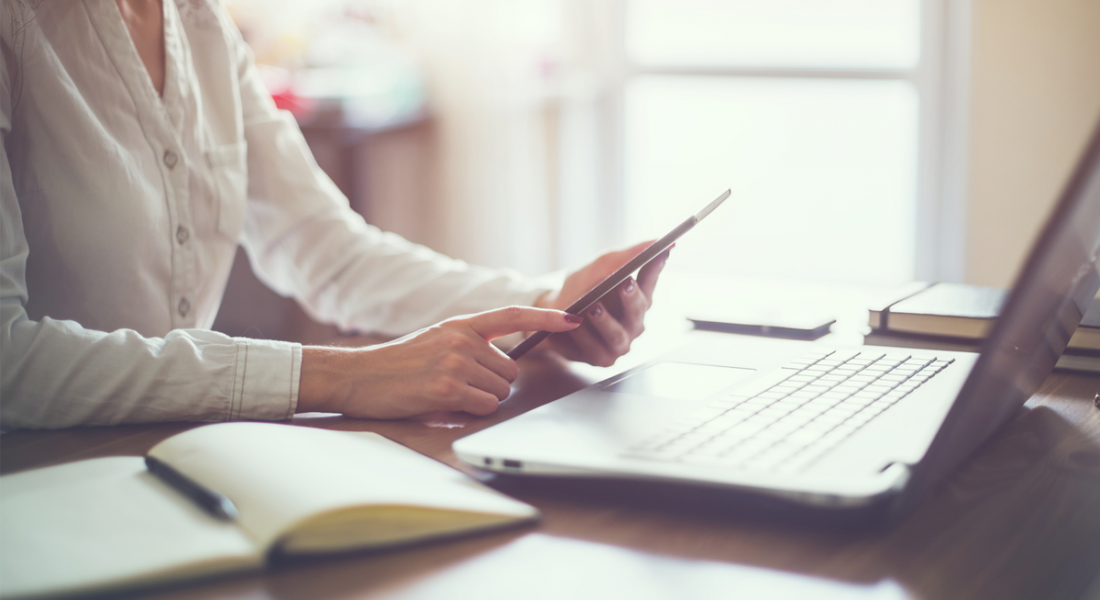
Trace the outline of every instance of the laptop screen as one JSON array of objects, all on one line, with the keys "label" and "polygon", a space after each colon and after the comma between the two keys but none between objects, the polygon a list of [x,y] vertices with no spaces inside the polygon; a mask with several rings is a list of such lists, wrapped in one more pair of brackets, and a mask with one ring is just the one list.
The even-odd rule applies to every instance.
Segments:
[{"label": "laptop screen", "polygon": [[1038,389],[1052,370],[1100,286],[1097,258],[1100,253],[1100,129],[1098,125],[1049,219],[1038,238],[1019,275],[1007,302],[968,379],[924,458],[914,472],[913,490],[919,495],[948,474],[1001,425],[1011,418]]}]

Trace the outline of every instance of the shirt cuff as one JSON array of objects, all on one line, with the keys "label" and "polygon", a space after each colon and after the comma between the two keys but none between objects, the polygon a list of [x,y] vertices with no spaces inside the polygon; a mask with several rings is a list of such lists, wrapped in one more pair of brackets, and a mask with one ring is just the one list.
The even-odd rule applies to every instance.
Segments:
[{"label": "shirt cuff", "polygon": [[233,393],[228,420],[287,420],[295,414],[299,388],[302,353],[302,344],[284,342],[237,338],[237,355]]}]

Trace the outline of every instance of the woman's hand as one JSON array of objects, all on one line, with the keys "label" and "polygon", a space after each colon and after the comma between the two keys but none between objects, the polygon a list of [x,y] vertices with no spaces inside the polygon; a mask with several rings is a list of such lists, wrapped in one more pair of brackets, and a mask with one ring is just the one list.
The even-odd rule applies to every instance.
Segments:
[{"label": "woman's hand", "polygon": [[499,402],[510,394],[510,385],[518,375],[517,364],[488,341],[517,332],[536,330],[563,332],[576,329],[583,319],[557,310],[514,306],[468,316],[453,318],[386,344],[358,349],[304,347],[303,352],[297,412],[339,412],[351,417],[393,419],[437,411],[463,411],[477,415],[486,415],[495,411]]},{"label": "woman's hand", "polygon": [[[628,352],[631,344],[644,330],[644,315],[652,304],[653,291],[669,254],[668,249],[648,264],[639,272],[637,281],[630,277],[584,313],[584,325],[566,334],[551,336],[544,344],[569,359],[586,362],[598,366],[610,366],[621,356]],[[653,241],[647,241],[624,250],[604,254],[588,265],[568,276],[561,290],[544,295],[535,304],[540,307],[563,310],[647,248]]]}]

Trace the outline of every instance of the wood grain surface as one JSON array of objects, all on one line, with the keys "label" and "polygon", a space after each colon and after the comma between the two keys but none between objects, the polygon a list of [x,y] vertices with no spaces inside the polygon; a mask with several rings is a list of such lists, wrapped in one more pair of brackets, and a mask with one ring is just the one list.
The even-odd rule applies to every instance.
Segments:
[{"label": "wood grain surface", "polygon": [[[641,494],[617,494],[580,488],[514,485],[460,464],[451,449],[452,441],[582,388],[608,372],[573,366],[537,352],[521,360],[522,371],[513,393],[496,414],[485,418],[450,413],[397,422],[356,420],[334,415],[298,415],[292,424],[338,430],[378,432],[427,455],[479,477],[536,506],[545,516],[539,524],[519,529],[399,549],[308,559],[277,560],[267,571],[132,593],[127,596],[153,599],[328,600],[368,598],[756,598],[1062,599],[1100,598],[1100,412],[1092,401],[1100,389],[1100,377],[1055,372],[1012,422],[996,433],[950,480],[899,524],[874,528],[815,526],[728,507],[704,507]],[[161,440],[196,425],[166,424],[48,431],[15,431],[0,435],[0,472],[5,473],[100,456],[140,455]]]}]

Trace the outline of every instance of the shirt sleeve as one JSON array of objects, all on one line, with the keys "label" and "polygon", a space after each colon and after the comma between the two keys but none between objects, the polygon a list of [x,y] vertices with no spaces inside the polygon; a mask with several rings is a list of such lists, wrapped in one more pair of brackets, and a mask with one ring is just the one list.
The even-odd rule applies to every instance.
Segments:
[{"label": "shirt sleeve", "polygon": [[233,419],[287,419],[295,412],[302,348],[296,344],[237,339],[206,330],[177,330],[162,338],[147,338],[130,329],[107,332],[85,329],[75,322],[51,319],[30,320],[24,308],[29,298],[25,275],[29,251],[6,147],[11,130],[13,54],[5,39],[0,59],[0,400],[0,424],[5,428],[21,427],[32,428],[166,421],[219,421]]},{"label": "shirt sleeve", "polygon": [[312,316],[345,329],[402,335],[450,317],[514,304],[529,305],[550,288],[512,271],[479,267],[455,260],[367,224],[315,162],[292,116],[277,109],[259,78],[250,51],[231,23],[225,25],[234,37],[245,134],[248,148],[249,202],[242,242],[255,272],[264,283],[281,294],[296,297]]}]

